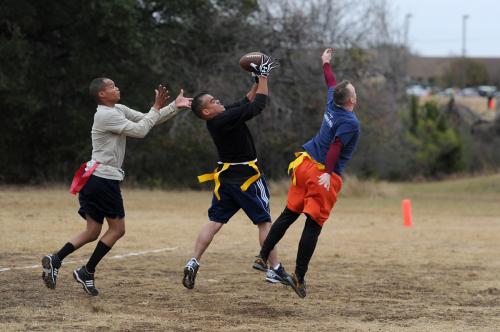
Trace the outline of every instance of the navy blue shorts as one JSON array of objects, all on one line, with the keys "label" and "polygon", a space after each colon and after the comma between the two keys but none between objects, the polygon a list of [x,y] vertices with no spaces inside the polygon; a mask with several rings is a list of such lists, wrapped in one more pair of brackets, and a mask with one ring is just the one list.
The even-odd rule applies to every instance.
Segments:
[{"label": "navy blue shorts", "polygon": [[212,200],[212,204],[208,211],[209,220],[225,224],[241,207],[254,224],[258,224],[264,222],[271,222],[269,203],[269,199],[270,195],[264,178],[262,175],[256,182],[252,183],[246,191],[242,191],[239,184],[232,184],[222,183],[219,189],[220,201],[214,194]]},{"label": "navy blue shorts", "polygon": [[79,193],[80,208],[78,212],[85,220],[87,215],[97,222],[102,224],[105,217],[112,218],[112,219],[125,217],[124,207],[118,180],[111,180],[91,175],[88,181]]}]

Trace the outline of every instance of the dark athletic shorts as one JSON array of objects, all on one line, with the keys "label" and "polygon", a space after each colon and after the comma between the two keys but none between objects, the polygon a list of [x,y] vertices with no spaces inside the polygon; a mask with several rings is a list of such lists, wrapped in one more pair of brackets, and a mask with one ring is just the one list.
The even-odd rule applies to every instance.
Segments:
[{"label": "dark athletic shorts", "polygon": [[225,224],[241,207],[254,224],[271,221],[269,202],[270,195],[263,175],[258,180],[250,185],[247,191],[243,192],[238,184],[221,183],[219,190],[220,200],[213,193],[212,204],[208,211],[209,220]]},{"label": "dark athletic shorts", "polygon": [[112,219],[125,217],[124,207],[118,180],[113,180],[102,178],[97,176],[91,175],[88,181],[79,193],[80,208],[78,212],[85,220],[87,215],[89,216],[98,223],[102,224],[105,217],[112,218]]}]

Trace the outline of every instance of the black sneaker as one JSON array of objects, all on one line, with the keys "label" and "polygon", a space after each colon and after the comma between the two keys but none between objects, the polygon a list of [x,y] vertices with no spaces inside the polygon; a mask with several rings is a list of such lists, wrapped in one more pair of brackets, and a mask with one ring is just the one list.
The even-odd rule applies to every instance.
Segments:
[{"label": "black sneaker", "polygon": [[189,260],[184,268],[184,275],[182,283],[185,287],[189,289],[193,289],[194,288],[196,275],[200,265],[199,264],[195,258],[193,258]]},{"label": "black sneaker", "polygon": [[42,274],[42,278],[46,286],[50,289],[55,289],[56,285],[58,271],[61,265],[61,262],[57,255],[53,254],[49,254],[42,258],[42,266],[43,270]]},{"label": "black sneaker", "polygon": [[267,264],[266,263],[260,255],[257,255],[252,267],[257,270],[264,272],[267,272],[268,270]]},{"label": "black sneaker", "polygon": [[291,286],[293,282],[292,278],[285,270],[282,264],[280,263],[278,268],[276,269],[272,269],[272,271],[276,274],[277,278],[281,279],[280,282],[286,285],[290,285]]},{"label": "black sneaker", "polygon": [[293,282],[291,285],[294,290],[299,297],[304,298],[306,295],[306,288],[305,281],[304,279],[301,283],[298,279],[298,278],[294,272],[291,277]]},{"label": "black sneaker", "polygon": [[83,266],[73,271],[73,276],[75,280],[83,286],[84,291],[90,295],[95,296],[97,296],[99,293],[98,289],[95,286],[94,277],[94,273],[89,273],[85,267],[86,266]]}]

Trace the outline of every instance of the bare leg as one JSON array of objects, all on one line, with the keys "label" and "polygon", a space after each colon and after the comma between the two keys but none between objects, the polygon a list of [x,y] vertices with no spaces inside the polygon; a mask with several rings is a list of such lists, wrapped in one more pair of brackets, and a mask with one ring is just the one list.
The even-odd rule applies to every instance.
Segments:
[{"label": "bare leg", "polygon": [[[259,241],[261,248],[271,228],[271,223],[269,222],[263,222],[265,223],[260,223],[258,224],[259,232]],[[278,258],[277,247],[276,245],[273,250],[269,253],[268,260],[269,265],[274,268],[275,266],[279,264]]]},{"label": "bare leg", "polygon": [[87,222],[86,229],[82,232],[73,237],[69,242],[75,247],[75,250],[90,242],[95,241],[101,233],[102,225],[97,222],[87,215],[86,218]]},{"label": "bare leg", "polygon": [[52,255],[50,254],[43,257],[42,262],[43,271],[42,278],[48,288],[53,289],[56,287],[56,282],[58,270],[61,266],[61,262],[65,257],[84,245],[97,239],[103,226],[88,216],[86,218],[87,222],[86,229],[72,238],[69,243],[67,243],[56,253]]},{"label": "bare leg", "polygon": [[221,229],[224,224],[212,221],[210,221],[203,226],[198,235],[195,245],[193,257],[200,261],[201,257],[210,244],[213,238],[217,232]]},{"label": "bare leg", "polygon": [[214,237],[217,232],[221,229],[224,224],[212,221],[210,221],[204,225],[200,231],[196,240],[193,256],[187,263],[184,269],[184,276],[182,282],[183,286],[189,289],[193,289],[195,284],[195,280],[199,266],[199,261],[201,257],[210,244]]},{"label": "bare leg", "polygon": [[109,228],[101,238],[100,241],[101,241],[109,247],[112,247],[116,242],[119,239],[125,235],[125,222],[124,218],[115,218],[117,219],[106,218],[108,223]]},{"label": "bare leg", "polygon": [[115,218],[117,219],[106,218],[108,222],[109,228],[101,238],[96,247],[89,260],[85,266],[87,271],[90,273],[94,273],[97,265],[101,260],[111,249],[118,239],[122,237],[125,233],[125,221],[122,217],[121,219]]}]

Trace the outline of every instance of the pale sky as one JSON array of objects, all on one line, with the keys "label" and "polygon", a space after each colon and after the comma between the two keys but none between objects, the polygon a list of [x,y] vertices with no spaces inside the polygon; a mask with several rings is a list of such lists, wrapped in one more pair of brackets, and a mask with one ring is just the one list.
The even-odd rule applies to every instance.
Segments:
[{"label": "pale sky", "polygon": [[466,22],[466,55],[473,57],[500,57],[500,0],[387,0],[387,4],[393,11],[393,18],[403,27],[407,12],[412,15],[409,22],[409,29],[408,38],[411,51],[424,56],[448,56],[453,55],[457,56],[462,54],[462,15],[470,15]]}]

